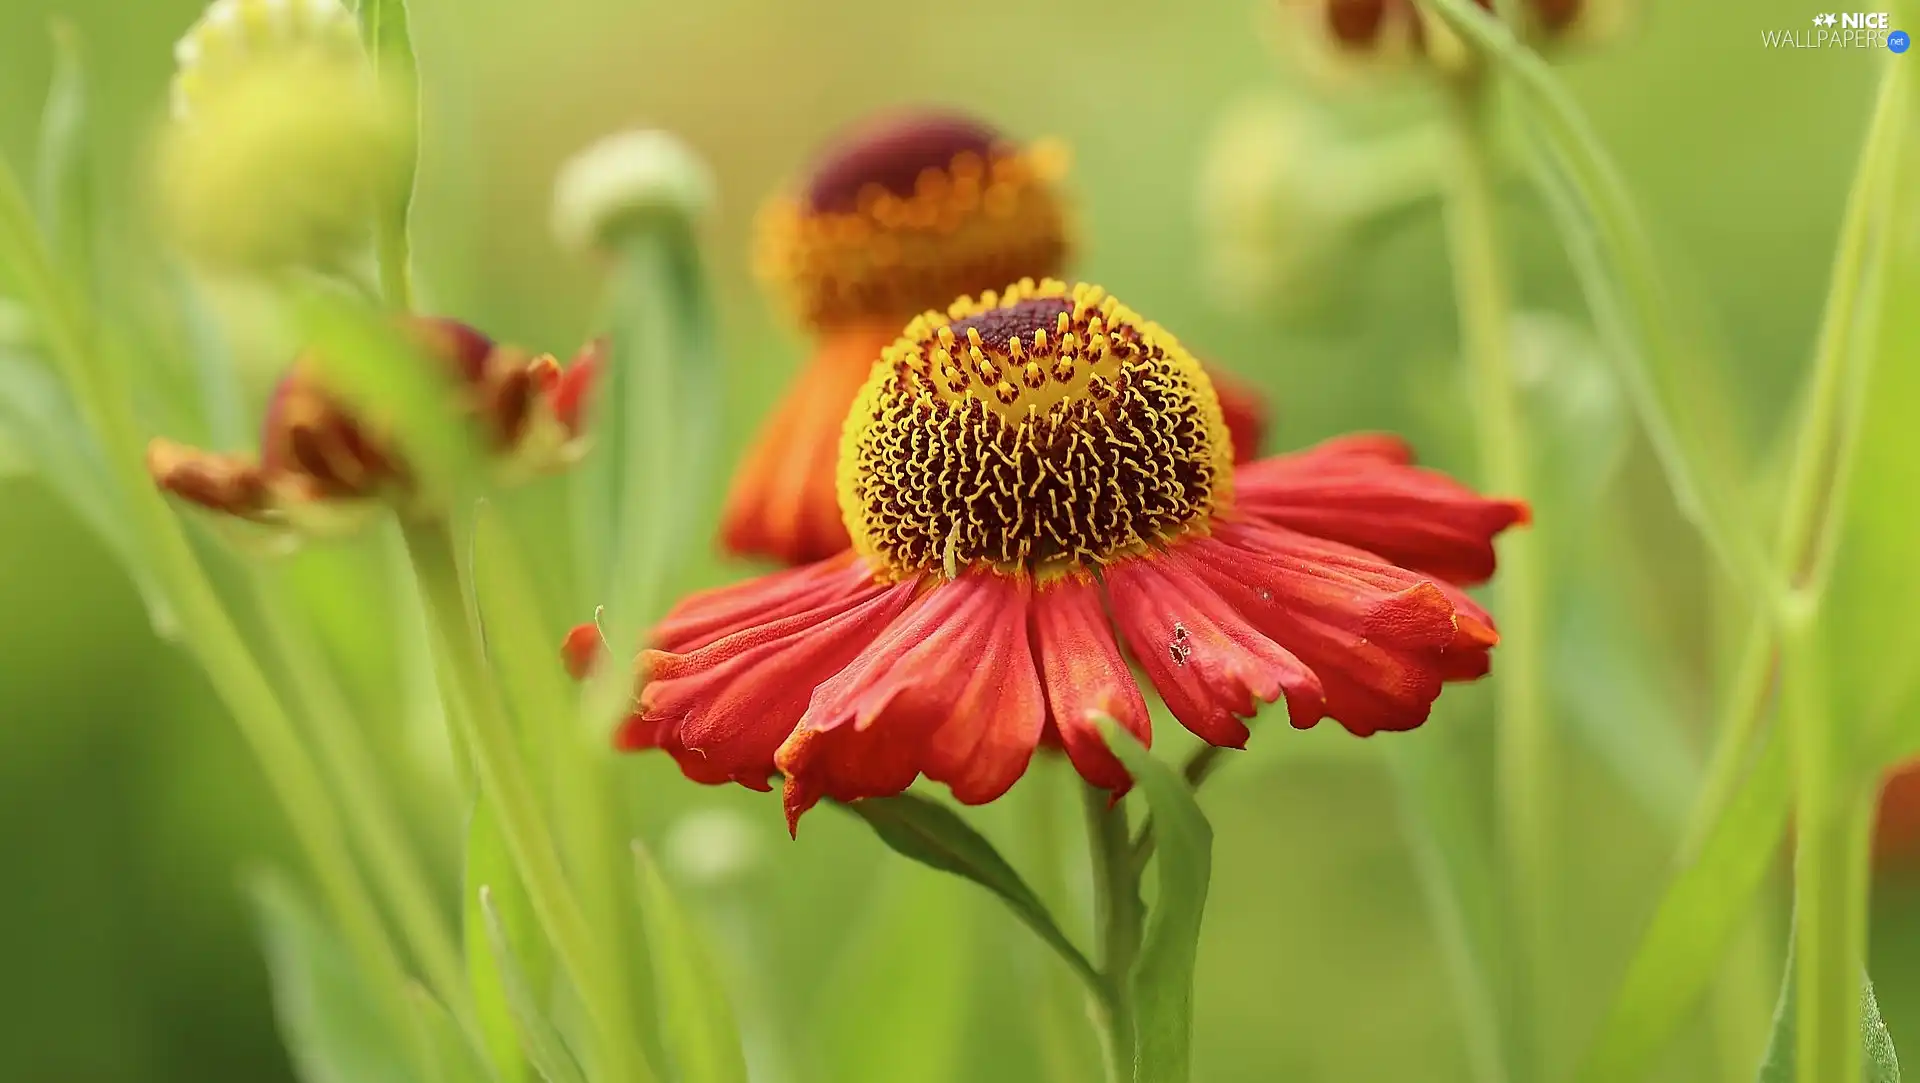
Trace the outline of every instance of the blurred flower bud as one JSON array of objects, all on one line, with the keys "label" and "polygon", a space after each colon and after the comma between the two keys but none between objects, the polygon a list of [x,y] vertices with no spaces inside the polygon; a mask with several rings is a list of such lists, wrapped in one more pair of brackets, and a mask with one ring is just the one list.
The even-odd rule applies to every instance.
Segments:
[{"label": "blurred flower bud", "polygon": [[[1324,76],[1345,69],[1387,66],[1422,59],[1447,70],[1457,69],[1469,63],[1471,54],[1463,42],[1439,20],[1424,13],[1417,0],[1278,0],[1283,25],[1278,36],[1284,50],[1306,68]],[[1610,37],[1619,29],[1625,7],[1617,0],[1516,0],[1524,22],[1520,36],[1538,49]],[[1483,10],[1494,11],[1495,0],[1473,0]]]},{"label": "blurred flower bud", "polygon": [[355,33],[353,18],[334,0],[219,0],[175,48],[179,66],[172,89],[173,117],[163,136],[158,155],[158,197],[172,232],[188,252],[211,265],[266,272],[289,266],[335,267],[352,255],[366,236],[373,210],[404,182],[407,150],[406,113],[383,92]]},{"label": "blurred flower bud", "polygon": [[1277,302],[1296,309],[1311,307],[1340,275],[1334,273],[1357,241],[1356,232],[1370,221],[1432,195],[1439,185],[1442,145],[1437,134],[1421,128],[1375,136],[1347,136],[1327,111],[1297,96],[1251,101],[1229,112],[1220,123],[1203,158],[1198,200],[1206,266],[1213,292],[1231,303],[1252,306]]},{"label": "blurred flower bud", "polygon": [[736,881],[758,863],[761,846],[755,823],[739,812],[724,808],[708,808],[691,811],[678,818],[669,828],[665,842],[665,855],[670,865],[687,881],[709,887],[722,887]]},{"label": "blurred flower bud", "polygon": [[[310,534],[338,534],[358,525],[383,504],[415,512],[423,506],[404,456],[405,435],[387,432],[366,420],[326,388],[311,358],[302,356],[276,385],[261,425],[257,455],[216,453],[158,438],[148,445],[147,468],[156,485],[184,501],[233,517]],[[443,369],[461,412],[472,421],[491,452],[497,473],[506,481],[566,467],[580,452],[579,401],[588,394],[598,365],[596,346],[588,345],[572,365],[495,342],[469,325],[446,319],[411,317],[405,326],[426,359]]]},{"label": "blurred flower bud", "polygon": [[661,218],[691,221],[702,217],[715,203],[715,183],[705,162],[678,137],[661,130],[634,130],[605,137],[575,155],[562,166],[555,181],[552,225],[557,238],[568,247],[581,251],[613,247],[624,233]]}]

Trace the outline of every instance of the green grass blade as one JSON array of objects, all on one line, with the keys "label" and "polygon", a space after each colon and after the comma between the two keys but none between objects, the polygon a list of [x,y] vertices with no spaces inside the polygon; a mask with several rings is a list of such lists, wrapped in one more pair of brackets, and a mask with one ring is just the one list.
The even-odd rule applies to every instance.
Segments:
[{"label": "green grass blade", "polygon": [[587,1083],[584,1073],[558,1030],[547,1016],[537,993],[515,950],[513,937],[496,903],[494,891],[490,885],[483,885],[476,894],[488,945],[497,966],[505,999],[528,1059],[546,1083]]},{"label": "green grass blade", "polygon": [[1147,917],[1141,947],[1130,977],[1136,1033],[1136,1054],[1133,1078],[1139,1083],[1183,1083],[1189,1078],[1194,970],[1211,872],[1212,830],[1181,773],[1155,757],[1116,724],[1103,725],[1110,746],[1133,777],[1153,814],[1157,839],[1158,895]]},{"label": "green grass blade", "polygon": [[667,1052],[677,1068],[677,1083],[748,1083],[739,1030],[702,930],[686,916],[655,862],[638,843],[634,848],[641,906],[662,1013],[661,1028]]},{"label": "green grass blade", "polygon": [[[523,1083],[528,1077],[526,1057],[502,961],[496,959],[493,926],[496,922],[514,956],[519,980],[531,990],[547,989],[551,972],[550,951],[542,938],[529,901],[516,875],[496,818],[483,797],[475,801],[468,825],[463,883],[465,944],[469,978],[481,1029],[495,1077],[503,1083]],[[482,909],[482,890],[490,892],[492,916]]]},{"label": "green grass blade", "polygon": [[434,1075],[426,1083],[494,1083],[495,1078],[478,1060],[445,1007],[424,986],[414,985],[409,988],[415,1010],[428,1036],[432,1056],[430,1066]]},{"label": "green grass blade", "polygon": [[1781,852],[1792,790],[1785,736],[1777,734],[1768,739],[1759,757],[1709,833],[1692,863],[1681,869],[1664,894],[1626,972],[1626,976],[1577,1077],[1583,1083],[1626,1083],[1644,1077],[1661,1051],[1684,1024],[1690,1009],[1709,986],[1717,967],[1773,862]]},{"label": "green grass blade", "polygon": [[366,984],[339,943],[290,884],[277,875],[267,874],[255,878],[247,887],[264,944],[277,1019],[289,1056],[302,1083],[412,1083],[394,1020],[383,1018]]},{"label": "green grass blade", "polygon": [[[1793,945],[1790,940],[1780,996],[1768,1045],[1758,1076],[1758,1083],[1794,1083],[1797,1052],[1797,990]],[[1870,977],[1861,975],[1861,1018],[1860,1037],[1863,1054],[1862,1083],[1899,1083],[1901,1076],[1898,1060],[1891,1036],[1882,1017]]]},{"label": "green grass blade", "polygon": [[89,110],[86,73],[77,30],[70,22],[59,18],[51,24],[53,71],[41,120],[36,182],[40,218],[51,248],[70,277],[77,283],[91,286],[94,236],[94,182],[89,134]]}]

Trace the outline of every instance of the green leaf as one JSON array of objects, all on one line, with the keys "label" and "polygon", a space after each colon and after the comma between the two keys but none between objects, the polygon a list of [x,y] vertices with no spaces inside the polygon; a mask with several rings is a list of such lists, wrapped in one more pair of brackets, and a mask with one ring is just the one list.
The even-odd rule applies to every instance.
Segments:
[{"label": "green leaf", "polygon": [[449,1013],[425,987],[416,984],[408,986],[408,994],[428,1040],[433,1078],[426,1083],[492,1083],[494,1077],[478,1060]]},{"label": "green leaf", "polygon": [[77,31],[66,19],[56,19],[51,25],[53,70],[41,122],[36,180],[40,219],[49,244],[73,280],[84,285],[90,282],[93,238],[93,172],[88,137],[88,106],[85,70]]},{"label": "green leaf", "polygon": [[1140,1083],[1183,1083],[1189,1078],[1193,998],[1193,976],[1211,872],[1212,830],[1181,773],[1150,754],[1132,735],[1109,721],[1102,725],[1109,745],[1135,780],[1152,813],[1157,839],[1156,856],[1158,895],[1146,921],[1144,935],[1131,977],[1136,1036],[1134,1079]]},{"label": "green leaf", "polygon": [[406,0],[363,0],[358,9],[363,40],[374,62],[383,91],[392,96],[408,117],[405,135],[404,165],[387,202],[375,212],[383,291],[394,308],[408,309],[411,302],[409,216],[417,174],[419,117],[417,64],[412,49]]},{"label": "green leaf", "polygon": [[1820,634],[1827,647],[1834,717],[1856,722],[1867,742],[1868,768],[1903,759],[1920,747],[1920,625],[1911,615],[1920,609],[1920,578],[1911,571],[1913,554],[1920,551],[1920,517],[1913,514],[1912,495],[1920,490],[1920,430],[1913,425],[1912,405],[1920,400],[1920,366],[1913,361],[1920,348],[1920,311],[1908,301],[1920,287],[1920,202],[1912,183],[1920,166],[1920,142],[1910,135],[1899,162],[1883,283],[1877,335],[1858,364],[1859,376],[1847,392],[1849,417],[1841,426],[1855,435],[1850,448],[1841,448],[1840,483],[1846,485],[1842,505],[1834,510],[1838,539],[1820,559],[1832,571],[1822,609]]},{"label": "green leaf", "polygon": [[1667,888],[1627,970],[1626,976],[1577,1078],[1587,1083],[1614,1083],[1640,1079],[1689,1016],[1689,1010],[1704,992],[1783,843],[1791,795],[1791,780],[1785,739],[1771,734],[1744,782],[1727,804],[1691,864],[1681,869]]},{"label": "green leaf", "polygon": [[344,296],[315,290],[298,297],[294,308],[304,339],[312,346],[309,356],[328,390],[346,401],[373,429],[394,434],[394,441],[404,454],[416,485],[428,496],[443,499],[462,490],[478,469],[479,451],[473,428],[460,413],[458,390],[445,366],[422,354],[389,316]]},{"label": "green leaf", "polygon": [[517,975],[532,989],[547,989],[551,970],[550,955],[527,896],[516,873],[496,816],[483,796],[476,799],[469,821],[463,886],[466,903],[463,919],[468,975],[488,1056],[501,1083],[523,1083],[527,1078],[527,1066],[504,973],[505,964],[497,959],[488,916],[481,908],[482,891],[490,892],[495,915],[513,951]]},{"label": "green leaf", "polygon": [[151,579],[144,555],[135,543],[98,452],[59,380],[43,365],[0,344],[0,442],[14,450],[26,471],[36,474],[109,549],[131,577],[144,602],[155,633],[170,640],[177,632],[178,624],[170,603]]},{"label": "green leaf", "polygon": [[383,1018],[376,1006],[378,1002],[340,944],[289,883],[274,874],[256,876],[246,887],[260,926],[280,1032],[299,1078],[305,1083],[412,1083],[393,1020]]},{"label": "green leaf", "polygon": [[[1758,1075],[1758,1083],[1795,1083],[1797,1048],[1796,971],[1792,942],[1789,941],[1781,992],[1766,1053]],[[1881,1016],[1870,978],[1863,974],[1861,982],[1861,1040],[1863,1055],[1862,1083],[1900,1083],[1901,1073],[1891,1036]]]},{"label": "green leaf", "polygon": [[546,778],[547,743],[542,734],[573,725],[573,696],[561,664],[557,637],[544,617],[515,538],[496,508],[484,501],[476,507],[473,530],[472,582],[490,665],[500,681],[520,730],[520,742],[532,778]]},{"label": "green leaf", "polygon": [[508,1007],[528,1058],[546,1083],[586,1083],[582,1070],[557,1029],[542,1009],[540,999],[516,955],[511,934],[495,902],[494,893],[490,885],[482,885],[476,894],[486,931],[487,942],[496,963]]},{"label": "green leaf", "polygon": [[883,884],[872,896],[873,911],[852,926],[855,933],[814,1003],[815,1011],[807,1026],[816,1068],[812,1078],[840,1083],[960,1083],[973,954],[978,950],[977,922],[949,881],[912,865],[892,863],[882,871]]},{"label": "green leaf", "polygon": [[996,848],[946,804],[911,793],[891,797],[863,799],[844,806],[864,820],[884,843],[898,853],[930,867],[965,878],[993,892],[1030,928],[1093,986],[1099,985],[1093,966],[1064,933],[1040,899]]},{"label": "green leaf", "polygon": [[677,1069],[678,1083],[746,1083],[748,1077],[738,1027],[703,932],[687,918],[654,862],[637,842],[634,847],[641,906],[662,1013],[661,1028],[669,1056]]}]

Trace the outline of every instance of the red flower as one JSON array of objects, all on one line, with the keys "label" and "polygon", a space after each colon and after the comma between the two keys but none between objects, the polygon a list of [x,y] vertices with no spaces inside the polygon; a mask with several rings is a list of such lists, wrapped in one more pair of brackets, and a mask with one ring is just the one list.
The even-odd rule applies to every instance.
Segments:
[{"label": "red flower", "polygon": [[1920,865],[1920,762],[1910,762],[1888,773],[1880,795],[1873,846],[1874,863],[1881,868],[1911,871]]},{"label": "red flower", "polygon": [[[408,471],[391,436],[366,423],[321,386],[307,358],[298,359],[274,389],[263,423],[258,457],[210,452],[158,438],[149,443],[147,469],[159,487],[203,508],[258,522],[321,532],[356,521],[379,500],[405,505],[413,493]],[[564,370],[551,355],[532,356],[516,348],[499,345],[471,327],[453,320],[415,317],[406,325],[425,354],[445,367],[451,385],[508,471],[538,470],[565,463],[573,456],[583,421],[582,407],[598,369],[598,344],[591,344]]]},{"label": "red flower", "polygon": [[[834,476],[845,412],[885,348],[916,313],[1011,281],[1060,273],[1072,252],[1067,207],[1056,183],[1064,171],[1064,155],[1050,143],[1021,146],[973,118],[933,110],[877,116],[840,137],[816,161],[803,191],[773,199],[761,214],[758,266],[818,339],[814,355],[784,395],[737,469],[723,512],[722,543],[734,553],[800,564],[839,553],[851,544],[839,511]],[[1231,431],[1244,458],[1257,450],[1264,414],[1256,395],[1236,384],[1221,393]]]},{"label": "red flower", "polygon": [[1147,705],[1125,658],[1129,655],[1181,723],[1212,744],[1242,747],[1259,703],[1283,700],[1296,728],[1330,716],[1358,735],[1419,726],[1446,682],[1483,676],[1496,637],[1490,617],[1458,589],[1492,573],[1494,535],[1528,518],[1525,504],[1479,497],[1446,478],[1410,465],[1406,447],[1390,437],[1351,437],[1234,470],[1220,405],[1203,370],[1171,336],[1094,288],[1050,282],[915,319],[862,389],[842,442],[838,494],[854,549],[834,558],[686,598],[655,631],[655,648],[642,654],[639,707],[616,734],[620,748],[665,748],[692,779],[764,787],[782,774],[790,824],[823,796],[844,801],[899,792],[921,774],[946,783],[963,803],[990,802],[1018,780],[1038,745],[1059,745],[1089,783],[1122,792],[1129,780],[1096,726],[1106,716],[1150,742]]}]

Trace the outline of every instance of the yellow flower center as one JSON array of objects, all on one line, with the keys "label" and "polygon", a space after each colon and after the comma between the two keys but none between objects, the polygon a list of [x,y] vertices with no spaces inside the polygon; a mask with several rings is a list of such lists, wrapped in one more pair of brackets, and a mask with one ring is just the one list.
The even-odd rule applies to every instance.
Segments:
[{"label": "yellow flower center", "polygon": [[1001,295],[986,294],[916,318],[880,359],[851,409],[843,436],[839,482],[842,513],[857,549],[897,576],[941,567],[949,577],[974,564],[1043,576],[1097,565],[1202,525],[1230,492],[1232,450],[1217,398],[1201,367],[1172,336],[1093,286],[1024,280]]}]

